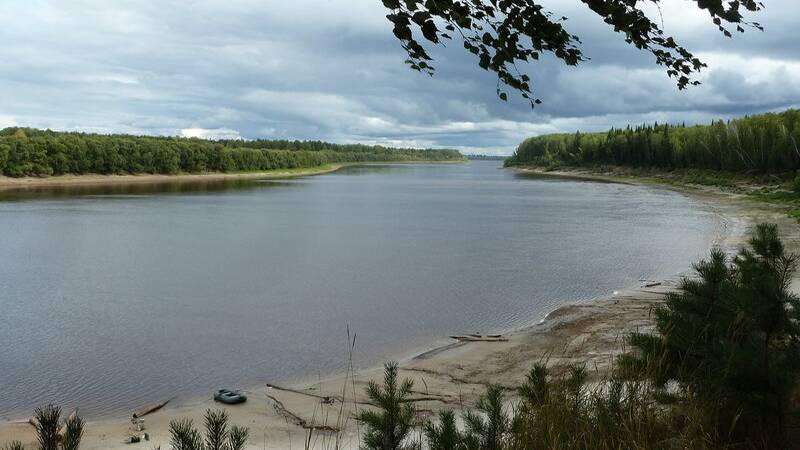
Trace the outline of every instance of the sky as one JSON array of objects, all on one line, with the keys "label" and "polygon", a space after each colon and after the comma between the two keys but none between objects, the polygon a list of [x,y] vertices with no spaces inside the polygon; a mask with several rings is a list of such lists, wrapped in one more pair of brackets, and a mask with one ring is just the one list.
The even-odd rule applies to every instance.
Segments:
[{"label": "sky", "polygon": [[404,64],[406,55],[392,34],[381,0],[2,0],[0,12],[0,127],[25,126],[58,130],[226,138],[316,139],[334,142],[419,147],[456,148],[469,153],[510,154],[522,139],[544,133],[605,130],[610,127],[656,121],[692,124],[800,106],[800,3],[796,0],[763,0],[766,10],[751,17],[765,27],[764,33],[754,30],[725,39],[691,0],[662,0],[663,27],[710,66],[699,76],[703,84],[681,92],[650,55],[634,49],[577,0],[542,0],[555,14],[568,16],[567,29],[583,39],[582,50],[591,60],[570,68],[549,57],[525,68],[533,80],[535,93],[544,103],[534,108],[514,94],[504,103],[496,95],[496,76],[477,68],[476,60],[457,41],[431,49],[437,71],[433,78],[413,71]]}]

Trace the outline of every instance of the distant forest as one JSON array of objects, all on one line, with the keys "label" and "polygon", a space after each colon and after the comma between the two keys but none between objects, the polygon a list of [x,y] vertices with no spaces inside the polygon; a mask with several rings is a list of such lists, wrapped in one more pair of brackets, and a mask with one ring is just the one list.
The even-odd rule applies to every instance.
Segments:
[{"label": "distant forest", "polygon": [[352,144],[334,144],[317,141],[259,140],[231,140],[211,141],[192,138],[136,136],[57,132],[17,127],[0,130],[0,174],[13,177],[71,174],[136,174],[140,173],[165,174],[212,172],[258,171],[312,167],[345,162],[456,161],[465,159],[457,150],[423,150]]},{"label": "distant forest", "polygon": [[523,165],[554,166],[562,165],[579,166],[612,165],[671,169],[685,168],[748,172],[786,172],[800,169],[800,110],[790,110],[780,113],[770,113],[728,121],[717,121],[709,125],[692,126],[659,124],[614,129],[600,133],[555,134],[529,138],[519,145],[517,151],[505,162],[506,166]]}]

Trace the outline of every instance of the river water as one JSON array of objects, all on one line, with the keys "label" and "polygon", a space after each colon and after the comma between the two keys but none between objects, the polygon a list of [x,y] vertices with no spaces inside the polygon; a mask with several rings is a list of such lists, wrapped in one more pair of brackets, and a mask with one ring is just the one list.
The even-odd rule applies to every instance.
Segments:
[{"label": "river water", "polygon": [[116,413],[166,398],[207,394],[220,387],[252,386],[260,382],[312,377],[341,370],[347,362],[347,329],[356,334],[355,364],[372,365],[415,346],[424,345],[451,334],[501,331],[532,324],[563,303],[594,298],[648,279],[665,278],[687,269],[692,261],[705,254],[720,227],[717,217],[703,205],[670,191],[635,186],[526,177],[501,169],[498,161],[478,161],[460,165],[396,165],[352,167],[328,175],[284,181],[229,181],[102,187],[77,187],[1,194],[0,212],[0,414],[6,417],[28,414],[32,408],[52,401],[65,407],[80,406],[85,415]]}]

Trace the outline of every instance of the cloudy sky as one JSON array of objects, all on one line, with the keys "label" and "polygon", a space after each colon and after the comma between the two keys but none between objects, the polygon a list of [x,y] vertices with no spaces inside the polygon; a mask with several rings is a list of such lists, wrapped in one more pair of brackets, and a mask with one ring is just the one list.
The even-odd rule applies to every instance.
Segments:
[{"label": "cloudy sky", "polygon": [[524,137],[550,132],[600,129],[653,120],[693,123],[800,106],[800,3],[795,0],[763,0],[768,9],[755,18],[767,28],[764,33],[753,30],[732,39],[724,39],[690,0],[662,0],[664,27],[711,66],[702,75],[703,86],[680,92],[648,55],[634,50],[576,0],[543,0],[556,14],[569,16],[569,30],[583,38],[585,54],[593,59],[573,69],[548,59],[527,68],[544,103],[534,110],[516,96],[505,104],[495,97],[496,78],[480,70],[457,42],[433,51],[438,72],[433,79],[405,67],[405,55],[393,37],[380,0],[2,0],[0,12],[0,127],[17,125],[65,130],[216,137],[315,139],[419,147],[453,147],[472,152],[508,155]]}]

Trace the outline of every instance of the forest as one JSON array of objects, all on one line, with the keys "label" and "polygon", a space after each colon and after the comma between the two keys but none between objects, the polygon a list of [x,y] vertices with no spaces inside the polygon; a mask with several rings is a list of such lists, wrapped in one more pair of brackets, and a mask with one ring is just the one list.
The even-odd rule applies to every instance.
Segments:
[{"label": "forest", "polygon": [[728,121],[716,121],[709,125],[692,126],[664,124],[643,125],[638,127],[614,128],[606,132],[544,135],[527,139],[519,145],[514,154],[504,162],[506,166],[526,165],[547,166],[586,166],[611,165],[671,169],[702,169],[735,172],[764,173],[781,173],[800,169],[800,110],[792,109],[779,113],[770,113]]},{"label": "forest", "polygon": [[168,174],[214,172],[257,171],[311,167],[334,163],[359,162],[445,161],[460,161],[465,158],[456,150],[427,149],[423,150],[354,144],[334,144],[316,141],[258,140],[232,140],[212,141],[193,138],[90,134],[74,132],[60,132],[15,127],[0,130],[0,174],[12,177],[57,175],[66,174]]}]

